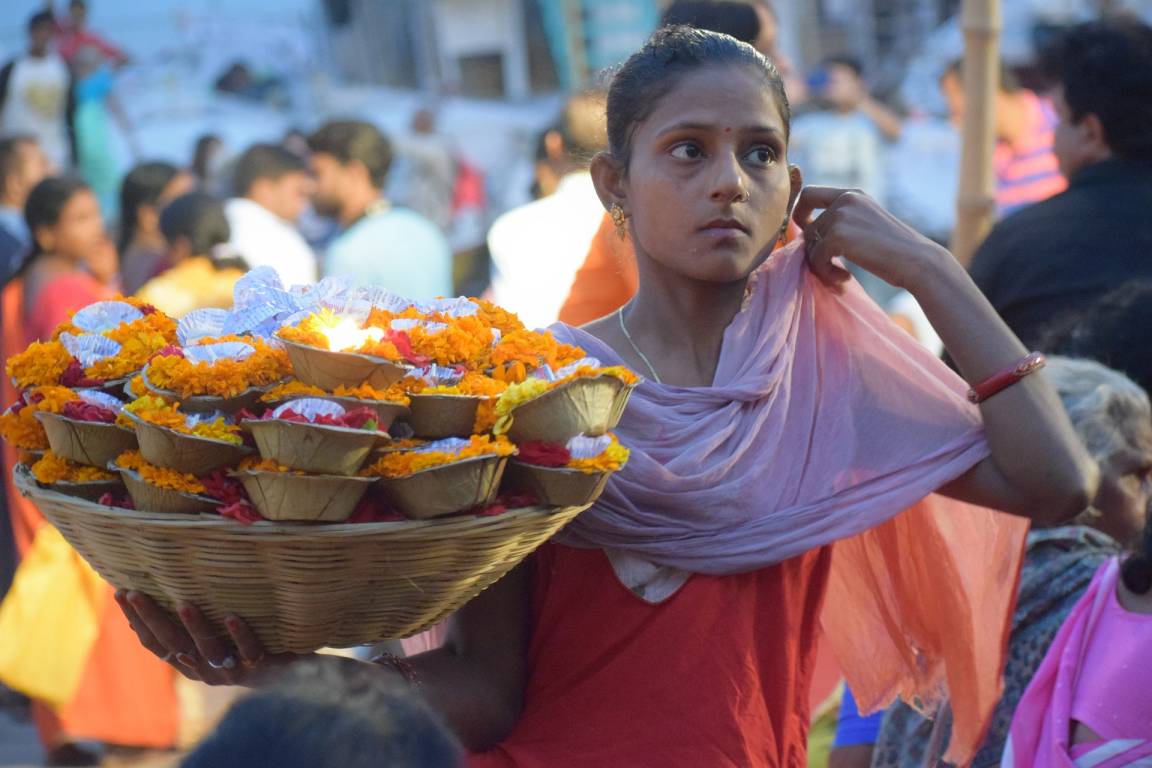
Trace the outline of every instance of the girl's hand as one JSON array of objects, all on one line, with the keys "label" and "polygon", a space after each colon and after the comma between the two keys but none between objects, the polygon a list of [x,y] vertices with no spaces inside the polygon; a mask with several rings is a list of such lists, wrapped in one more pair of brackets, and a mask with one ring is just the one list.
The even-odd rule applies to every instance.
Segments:
[{"label": "girl's hand", "polygon": [[[870,197],[857,190],[846,190],[829,187],[806,187],[802,191],[793,215],[795,221],[804,231],[807,256],[811,270],[821,281],[838,291],[851,275],[837,260],[837,256],[846,259],[897,287],[905,288],[915,294],[917,281],[930,263],[942,258],[953,258],[945,249],[917,232],[886,211]],[[808,220],[815,210],[824,211],[814,219]]]},{"label": "girl's hand", "polygon": [[302,657],[296,654],[266,655],[260,642],[247,624],[239,616],[229,615],[224,619],[228,635],[219,635],[200,610],[194,605],[182,603],[176,609],[182,623],[175,623],[156,602],[140,592],[117,589],[115,598],[142,644],[159,658],[171,664],[186,677],[212,685],[255,685],[265,673]]}]

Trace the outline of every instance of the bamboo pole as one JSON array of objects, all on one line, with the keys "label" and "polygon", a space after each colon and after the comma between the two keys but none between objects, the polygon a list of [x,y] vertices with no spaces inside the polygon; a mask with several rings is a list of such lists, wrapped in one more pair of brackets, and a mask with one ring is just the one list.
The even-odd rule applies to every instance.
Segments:
[{"label": "bamboo pole", "polygon": [[957,205],[957,220],[952,242],[952,253],[967,268],[974,252],[991,228],[995,209],[995,182],[993,165],[995,106],[999,86],[1001,15],[1000,0],[963,0],[962,25],[965,43],[963,70],[965,101],[962,131],[961,173]]}]

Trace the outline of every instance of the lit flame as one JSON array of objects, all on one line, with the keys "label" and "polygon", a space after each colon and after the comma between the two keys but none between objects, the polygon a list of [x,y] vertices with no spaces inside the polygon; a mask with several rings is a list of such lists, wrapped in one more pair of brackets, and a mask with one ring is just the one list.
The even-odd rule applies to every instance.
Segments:
[{"label": "lit flame", "polygon": [[335,325],[322,329],[321,333],[327,338],[330,350],[339,351],[358,349],[368,342],[380,341],[384,336],[384,331],[379,328],[361,328],[356,321],[350,318],[341,318]]}]

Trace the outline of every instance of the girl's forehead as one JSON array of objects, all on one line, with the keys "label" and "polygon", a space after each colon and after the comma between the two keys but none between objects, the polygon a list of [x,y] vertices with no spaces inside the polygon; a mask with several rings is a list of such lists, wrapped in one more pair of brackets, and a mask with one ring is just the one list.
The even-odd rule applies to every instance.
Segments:
[{"label": "girl's forehead", "polygon": [[711,66],[681,75],[669,91],[658,101],[642,127],[657,134],[677,124],[694,124],[736,129],[769,128],[785,133],[781,106],[765,74],[747,66]]}]

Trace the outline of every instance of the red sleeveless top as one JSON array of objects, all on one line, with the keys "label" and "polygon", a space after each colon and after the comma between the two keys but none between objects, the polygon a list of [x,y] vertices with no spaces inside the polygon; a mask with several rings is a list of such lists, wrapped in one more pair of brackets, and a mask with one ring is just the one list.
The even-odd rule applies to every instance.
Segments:
[{"label": "red sleeveless top", "polygon": [[642,601],[620,583],[605,553],[548,543],[535,554],[533,630],[529,651],[529,674],[523,716],[506,741],[493,751],[471,756],[468,768],[557,768],[599,766],[686,768],[737,766],[744,768],[804,767],[809,714],[808,696],[821,608],[831,561],[831,549],[823,548],[757,572],[723,577],[693,575],[674,596],[656,606]]}]

